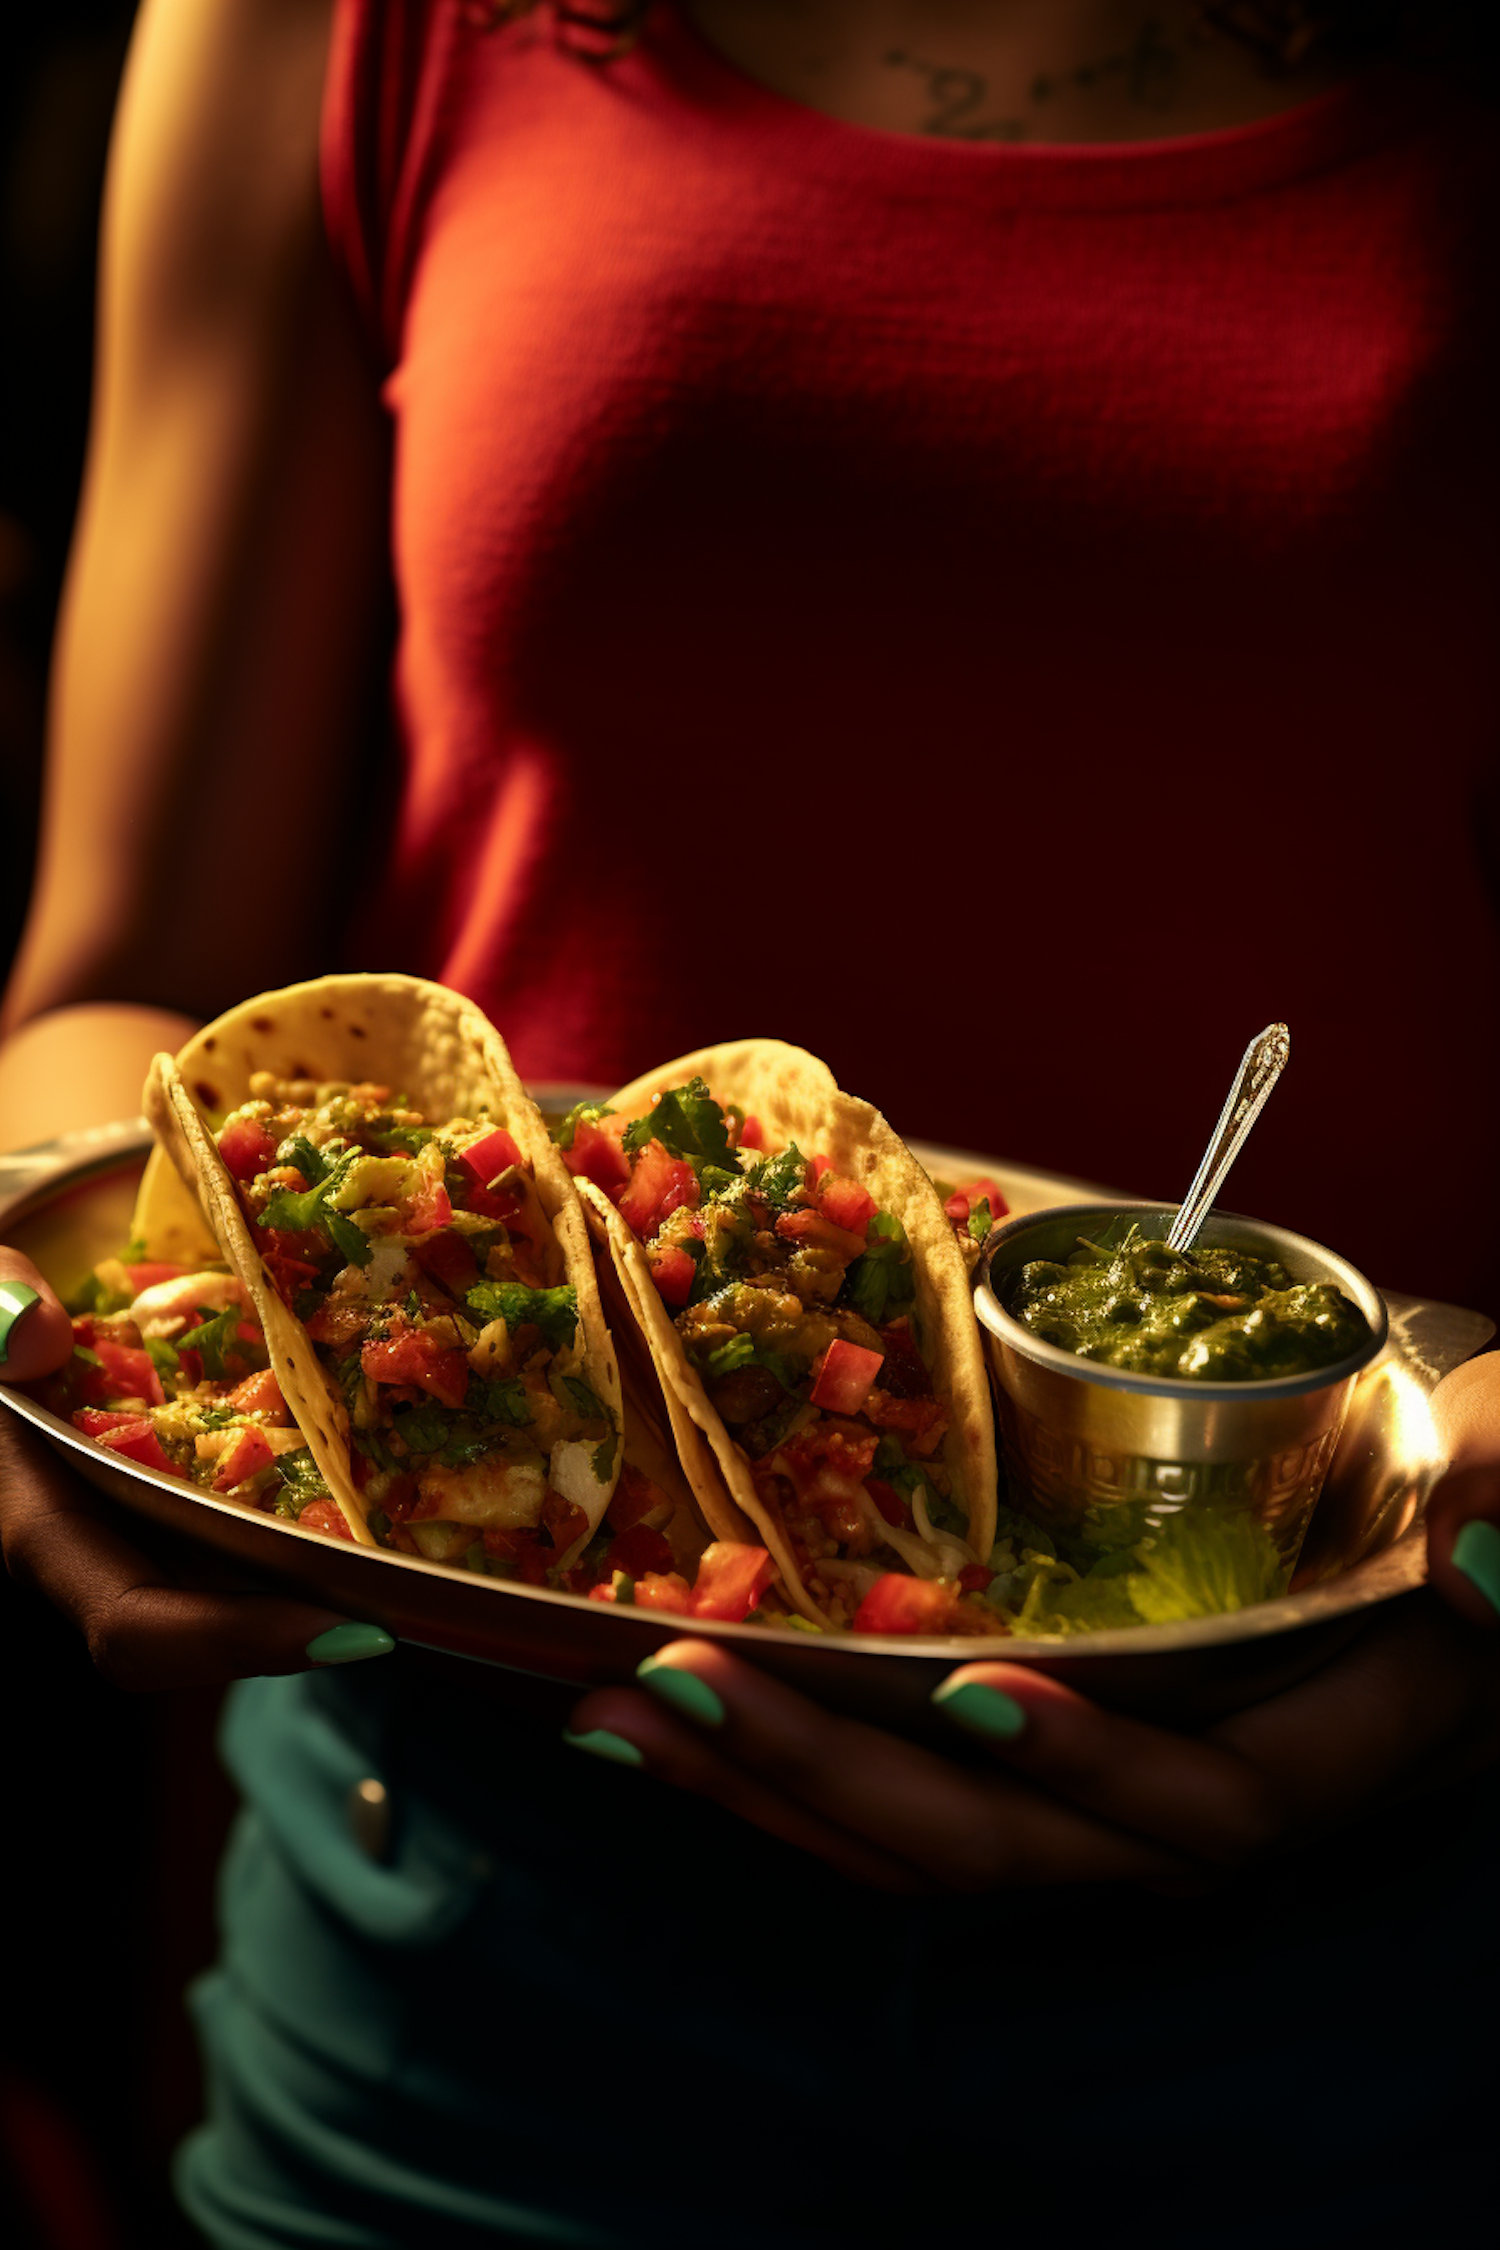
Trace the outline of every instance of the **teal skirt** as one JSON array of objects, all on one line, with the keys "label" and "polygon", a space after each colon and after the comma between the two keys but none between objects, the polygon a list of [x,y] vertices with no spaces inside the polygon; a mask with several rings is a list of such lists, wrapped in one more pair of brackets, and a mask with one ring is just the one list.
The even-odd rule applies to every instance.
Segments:
[{"label": "teal skirt", "polygon": [[[1425,2239],[1491,2192],[1486,2058],[1500,1982],[1500,1832],[1493,1781],[1454,1792],[1194,1903],[1091,1890],[900,1902],[860,1891],[714,1810],[560,1746],[555,1731],[482,1710],[390,1662],[243,1685],[230,1698],[224,1752],[246,1800],[222,1876],[223,1958],[192,1994],[208,2073],[208,2118],[179,2154],[181,2200],[215,2250],[476,2250],[483,2243],[771,2250],[892,2237],[941,2242],[1047,2227],[1052,2239],[1150,2240],[1160,2250],[1318,2250]],[[370,1856],[350,1818],[351,1791],[371,1778],[385,1784],[392,1821],[382,1857]]]}]

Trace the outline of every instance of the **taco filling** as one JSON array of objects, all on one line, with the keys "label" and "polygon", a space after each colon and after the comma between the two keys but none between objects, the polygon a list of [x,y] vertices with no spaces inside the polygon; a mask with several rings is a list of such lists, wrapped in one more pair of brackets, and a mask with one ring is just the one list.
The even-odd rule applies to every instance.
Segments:
[{"label": "taco filling", "polygon": [[113,1452],[214,1494],[300,1522],[304,1528],[347,1539],[352,1536],[269,1369],[261,1328],[247,1289],[226,1269],[133,1260],[129,1247],[122,1257],[103,1260],[71,1305],[74,1353],[62,1371],[32,1387],[40,1402]]},{"label": "taco filling", "polygon": [[579,1105],[553,1132],[571,1170],[599,1187],[643,1246],[655,1289],[668,1309],[683,1352],[748,1465],[759,1510],[780,1533],[810,1597],[828,1624],[903,1630],[885,1613],[896,1599],[922,1611],[921,1630],[994,1631],[994,1615],[973,1600],[991,1577],[970,1544],[943,1450],[950,1414],[935,1389],[916,1323],[913,1254],[901,1221],[816,1149],[769,1148],[758,1118],[716,1100],[702,1077],[659,1095],[647,1115],[630,1121],[600,1105]]},{"label": "taco filling", "polygon": [[380,1085],[286,1080],[255,1073],[249,1100],[232,1111],[214,1136],[273,1286],[305,1330],[348,1404],[352,1469],[371,1531],[380,1543],[426,1558],[538,1582],[569,1562],[595,1531],[611,1486],[620,1435],[615,1418],[586,1381],[577,1297],[527,1163],[511,1133],[482,1117],[431,1121]]}]

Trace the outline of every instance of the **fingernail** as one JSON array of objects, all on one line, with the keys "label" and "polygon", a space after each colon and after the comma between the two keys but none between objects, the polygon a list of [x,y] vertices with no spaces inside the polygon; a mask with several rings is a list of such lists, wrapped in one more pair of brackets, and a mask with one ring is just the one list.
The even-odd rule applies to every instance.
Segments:
[{"label": "fingernail", "polygon": [[306,1655],[315,1664],[328,1666],[353,1662],[390,1653],[396,1645],[392,1636],[376,1625],[350,1622],[337,1625],[324,1631],[307,1644]]},{"label": "fingernail", "polygon": [[722,1725],[727,1714],[722,1700],[709,1684],[690,1671],[655,1656],[647,1656],[637,1668],[636,1676],[654,1695],[694,1722],[713,1727]]},{"label": "fingernail", "polygon": [[979,1682],[946,1682],[933,1692],[932,1699],[950,1718],[970,1732],[990,1739],[1013,1740],[1026,1726],[1026,1715],[1021,1705],[1004,1692]]},{"label": "fingernail", "polygon": [[0,1364],[4,1364],[8,1357],[8,1338],[14,1325],[30,1308],[40,1302],[39,1293],[24,1283],[12,1280],[0,1280]]},{"label": "fingernail", "polygon": [[624,1766],[641,1767],[644,1763],[643,1754],[634,1744],[610,1731],[596,1729],[580,1735],[565,1731],[562,1738],[565,1743],[593,1755]]},{"label": "fingernail", "polygon": [[1451,1551],[1452,1562],[1478,1589],[1496,1610],[1500,1612],[1500,1528],[1485,1519],[1475,1518],[1467,1522],[1460,1530]]}]

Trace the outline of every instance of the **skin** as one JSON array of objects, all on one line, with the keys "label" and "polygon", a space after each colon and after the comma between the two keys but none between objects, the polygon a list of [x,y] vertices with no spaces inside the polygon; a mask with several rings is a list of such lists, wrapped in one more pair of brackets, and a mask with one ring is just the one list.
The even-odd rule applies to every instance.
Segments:
[{"label": "skin", "polygon": [[[315,127],[330,15],[328,0],[146,0],[116,130],[105,208],[98,398],[85,487],[58,639],[44,839],[32,917],[6,1001],[0,1069],[0,1144],[14,1146],[136,1110],[149,1056],[243,994],[317,969],[327,939],[318,904],[338,905],[312,844],[305,882],[277,883],[270,913],[239,903],[267,815],[247,825],[243,805],[296,807],[298,838],[326,832],[380,671],[387,471],[378,404],[319,232]],[[1021,1702],[1029,1722],[1014,1742],[947,1759],[825,1712],[709,1643],[682,1641],[665,1653],[713,1684],[729,1713],[721,1731],[699,1729],[633,1686],[585,1697],[572,1723],[624,1735],[661,1780],[712,1798],[863,1882],[898,1891],[1117,1879],[1182,1890],[1480,1764],[1499,1749],[1495,1613],[1448,1559],[1457,1525],[1476,1512],[1500,1522],[1500,1360],[1484,1360],[1452,1377],[1438,1395],[1455,1462],[1431,1506],[1431,1590],[1388,1607],[1314,1677],[1194,1739],[1113,1716],[1016,1666],[963,1666]],[[698,0],[704,35],[770,86],[856,123],[937,132],[931,78],[881,58],[911,52],[984,79],[971,122],[1022,116],[1038,75],[1068,79],[1043,101],[1049,139],[1139,138],[1239,124],[1319,90],[1317,74],[1266,82],[1239,50],[1190,48],[1184,13],[1162,6],[1152,20],[1116,6],[819,0],[795,15],[764,0]],[[76,1623],[108,1678],[139,1690],[295,1670],[333,1615],[297,1601],[168,1583],[106,1504],[7,1419],[0,1423],[0,1534],[8,1566]],[[70,1342],[56,1298],[16,1253],[0,1250],[0,1273],[30,1280],[44,1298],[11,1329],[8,1379],[26,1380],[61,1362]],[[1149,19],[1182,48],[1169,99],[1127,64]]]}]

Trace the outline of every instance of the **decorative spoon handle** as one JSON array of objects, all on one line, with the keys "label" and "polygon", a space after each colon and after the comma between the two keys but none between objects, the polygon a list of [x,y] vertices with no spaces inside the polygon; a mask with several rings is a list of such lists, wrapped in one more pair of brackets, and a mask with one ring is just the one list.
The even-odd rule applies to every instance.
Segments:
[{"label": "decorative spoon handle", "polygon": [[1167,1237],[1167,1247],[1181,1253],[1190,1248],[1213,1205],[1223,1182],[1287,1062],[1290,1046],[1288,1026],[1275,1022],[1258,1035],[1246,1050],[1210,1143]]}]

